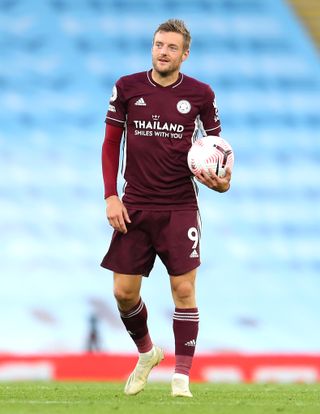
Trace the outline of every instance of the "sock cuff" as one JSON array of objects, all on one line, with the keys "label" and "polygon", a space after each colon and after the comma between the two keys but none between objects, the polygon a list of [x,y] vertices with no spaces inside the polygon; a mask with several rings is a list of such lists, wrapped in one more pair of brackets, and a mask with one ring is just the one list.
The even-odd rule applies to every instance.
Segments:
[{"label": "sock cuff", "polygon": [[140,298],[138,302],[134,307],[127,311],[122,311],[119,309],[120,314],[122,318],[130,318],[135,316],[141,312],[145,305],[141,298]]},{"label": "sock cuff", "polygon": [[199,322],[199,315],[198,308],[191,308],[187,309],[183,308],[175,308],[175,311],[173,315],[173,320],[178,321],[198,322]]}]

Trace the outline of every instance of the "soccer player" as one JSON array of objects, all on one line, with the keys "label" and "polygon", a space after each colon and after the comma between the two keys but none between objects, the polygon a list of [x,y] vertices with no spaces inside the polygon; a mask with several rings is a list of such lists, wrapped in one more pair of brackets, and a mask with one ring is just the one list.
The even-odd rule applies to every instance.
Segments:
[{"label": "soccer player", "polygon": [[[199,240],[200,236],[200,220],[197,201],[197,187],[187,164],[187,152],[200,131],[204,135],[220,135],[220,122],[215,102],[215,96],[210,86],[181,73],[180,66],[189,56],[191,36],[183,21],[172,18],[158,27],[154,34],[152,48],[152,70],[121,77],[114,86],[106,119],[106,129],[102,152],[102,162],[105,191],[107,218],[114,231],[109,249],[100,265],[114,272],[114,292],[121,318],[139,353],[139,359],[125,386],[124,392],[130,396],[139,393],[144,387],[151,369],[163,359],[163,351],[151,341],[147,323],[147,308],[139,293],[143,276],[148,277],[158,254],[169,275],[174,306],[173,324],[176,364],[171,386],[173,396],[192,397],[189,387],[189,374],[195,349],[198,332],[199,316],[195,295],[196,272],[200,264]],[[226,192],[230,186],[231,172],[228,168],[225,178],[219,178],[212,170],[210,175],[203,171],[195,177],[199,182],[218,192]],[[117,190],[117,178],[121,139],[124,135],[122,171],[125,179],[124,194],[120,200]]]}]

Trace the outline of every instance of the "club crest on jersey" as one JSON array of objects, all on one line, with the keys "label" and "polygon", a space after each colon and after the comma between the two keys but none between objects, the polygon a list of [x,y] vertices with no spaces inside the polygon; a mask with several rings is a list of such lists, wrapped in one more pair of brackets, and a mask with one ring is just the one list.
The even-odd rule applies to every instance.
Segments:
[{"label": "club crest on jersey", "polygon": [[177,104],[177,109],[181,114],[185,114],[189,113],[191,109],[191,105],[189,101],[185,100],[180,100]]},{"label": "club crest on jersey", "polygon": [[112,94],[110,98],[110,102],[114,102],[117,98],[117,89],[115,85],[114,85],[112,90]]}]

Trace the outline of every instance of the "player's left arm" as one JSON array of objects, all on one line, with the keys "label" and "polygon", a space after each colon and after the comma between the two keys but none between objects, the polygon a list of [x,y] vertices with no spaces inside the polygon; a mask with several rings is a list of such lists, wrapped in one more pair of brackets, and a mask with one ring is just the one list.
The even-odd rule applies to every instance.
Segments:
[{"label": "player's left arm", "polygon": [[201,108],[199,112],[200,119],[201,131],[203,135],[208,135],[219,136],[221,131],[221,125],[218,108],[217,107],[215,94],[209,85],[205,85],[203,89],[202,104]]},{"label": "player's left arm", "polygon": [[212,169],[209,169],[211,176],[203,170],[199,173],[195,175],[196,179],[201,183],[213,190],[222,193],[228,191],[230,187],[231,177],[231,172],[230,168],[226,167],[226,173],[224,177],[218,177]]},{"label": "player's left arm", "polygon": [[[200,113],[200,119],[203,126],[203,131],[202,131],[204,135],[212,135],[219,136],[221,131],[221,126],[218,109],[216,103],[215,95],[213,91],[209,85],[206,85],[206,88],[204,89],[203,104]],[[212,169],[209,169],[210,175],[204,171],[202,171],[198,174],[196,174],[196,179],[200,182],[205,185],[209,188],[221,193],[228,191],[230,187],[231,176],[231,172],[230,168],[226,168],[226,173],[224,177],[218,177]]]}]

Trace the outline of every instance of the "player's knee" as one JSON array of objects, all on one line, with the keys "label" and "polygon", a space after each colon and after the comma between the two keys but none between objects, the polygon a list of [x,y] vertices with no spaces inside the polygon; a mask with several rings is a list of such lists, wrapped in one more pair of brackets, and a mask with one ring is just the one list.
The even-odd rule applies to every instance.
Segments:
[{"label": "player's knee", "polygon": [[193,283],[186,281],[183,282],[178,284],[174,287],[173,292],[174,296],[180,301],[189,300],[189,299],[194,297],[194,287]]},{"label": "player's knee", "polygon": [[123,305],[131,305],[137,298],[138,300],[137,295],[135,291],[120,287],[119,286],[114,288],[114,296],[118,304]]}]

